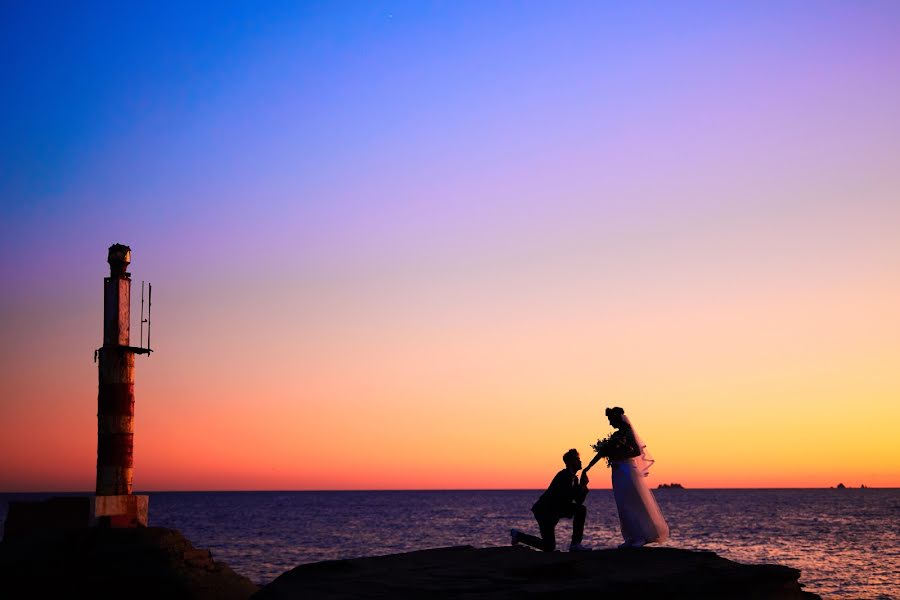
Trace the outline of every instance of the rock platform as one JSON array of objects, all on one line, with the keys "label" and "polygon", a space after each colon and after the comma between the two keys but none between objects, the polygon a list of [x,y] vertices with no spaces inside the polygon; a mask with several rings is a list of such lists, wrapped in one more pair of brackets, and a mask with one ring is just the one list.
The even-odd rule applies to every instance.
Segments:
[{"label": "rock platform", "polygon": [[175,530],[153,527],[126,528],[94,528],[42,531],[17,539],[5,539],[0,545],[0,598],[76,598],[141,600],[146,599],[200,599],[244,600],[259,589],[250,580],[237,574],[225,564],[215,561],[208,550],[197,549],[181,534]]},{"label": "rock platform", "polygon": [[212,557],[208,550],[197,549],[177,531],[157,527],[121,529],[98,527],[41,532],[0,542],[0,598],[67,598],[188,599],[259,600],[376,598],[433,600],[454,598],[489,599],[582,597],[597,598],[624,597],[630,600],[656,598],[811,599],[820,597],[802,590],[799,570],[779,565],[749,565],[732,562],[713,553],[662,547],[611,549],[582,553],[542,553],[519,546],[480,548],[465,546],[432,549],[393,555],[321,562],[297,566],[261,588]]},{"label": "rock platform", "polygon": [[463,546],[376,557],[322,562],[298,566],[277,578],[254,595],[253,600],[376,598],[423,598],[431,600],[447,598],[500,599],[583,597],[588,598],[661,598],[812,599],[820,597],[802,590],[797,569],[776,565],[745,565],[725,559],[713,553],[654,547],[603,550],[583,553],[543,553],[520,547],[477,548]]}]

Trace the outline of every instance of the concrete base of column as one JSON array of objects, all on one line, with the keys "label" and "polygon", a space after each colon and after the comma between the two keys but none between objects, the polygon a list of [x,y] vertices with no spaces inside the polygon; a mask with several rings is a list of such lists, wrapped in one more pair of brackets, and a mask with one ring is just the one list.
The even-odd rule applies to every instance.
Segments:
[{"label": "concrete base of column", "polygon": [[96,526],[108,526],[118,528],[148,526],[149,495],[126,495],[94,496],[91,500],[91,523]]}]

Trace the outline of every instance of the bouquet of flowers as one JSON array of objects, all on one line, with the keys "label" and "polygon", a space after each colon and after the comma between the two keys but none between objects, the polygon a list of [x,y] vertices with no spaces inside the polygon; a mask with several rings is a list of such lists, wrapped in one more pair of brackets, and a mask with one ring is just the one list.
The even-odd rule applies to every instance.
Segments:
[{"label": "bouquet of flowers", "polygon": [[615,432],[605,438],[599,439],[591,446],[597,453],[606,458],[607,466],[611,466],[612,461],[613,462],[627,457],[627,438],[618,432]]}]

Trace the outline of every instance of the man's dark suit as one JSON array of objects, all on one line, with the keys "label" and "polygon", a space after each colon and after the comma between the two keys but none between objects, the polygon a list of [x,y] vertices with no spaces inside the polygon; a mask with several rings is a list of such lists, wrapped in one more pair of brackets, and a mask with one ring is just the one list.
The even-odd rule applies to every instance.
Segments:
[{"label": "man's dark suit", "polygon": [[560,518],[573,518],[573,523],[572,545],[578,544],[582,542],[586,513],[583,503],[589,490],[578,483],[578,478],[567,469],[563,469],[555,476],[550,485],[534,505],[532,509],[541,531],[541,547],[547,552],[555,550],[555,528]]}]

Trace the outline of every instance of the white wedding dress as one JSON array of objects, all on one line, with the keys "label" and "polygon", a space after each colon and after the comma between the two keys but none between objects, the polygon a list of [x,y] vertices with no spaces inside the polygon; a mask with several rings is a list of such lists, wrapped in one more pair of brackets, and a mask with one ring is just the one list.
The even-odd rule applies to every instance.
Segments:
[{"label": "white wedding dress", "polygon": [[[612,475],[612,485],[624,541],[623,546],[641,546],[647,543],[667,541],[669,533],[669,528],[650,489],[646,486],[645,479],[653,462],[652,458],[646,451],[646,447],[632,427],[632,432],[641,451],[640,456],[619,461],[613,461],[611,465]],[[622,418],[631,426],[626,415]]]}]

